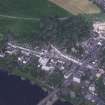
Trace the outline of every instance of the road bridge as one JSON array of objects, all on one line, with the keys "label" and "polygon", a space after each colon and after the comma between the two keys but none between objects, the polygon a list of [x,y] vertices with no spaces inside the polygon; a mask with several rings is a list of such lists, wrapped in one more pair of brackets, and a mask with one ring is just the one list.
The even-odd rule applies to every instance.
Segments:
[{"label": "road bridge", "polygon": [[60,91],[59,87],[58,89],[56,89],[50,93],[50,94],[37,104],[38,105],[52,105],[58,100],[58,96],[56,94]]}]

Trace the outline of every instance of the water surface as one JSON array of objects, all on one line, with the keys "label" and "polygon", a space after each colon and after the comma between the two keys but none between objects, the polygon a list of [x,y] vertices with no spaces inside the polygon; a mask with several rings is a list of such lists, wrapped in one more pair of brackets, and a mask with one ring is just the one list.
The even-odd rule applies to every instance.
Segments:
[{"label": "water surface", "polygon": [[[28,80],[21,80],[20,77],[15,76],[11,75],[10,74],[9,76],[7,72],[4,72],[0,71],[0,105],[37,105],[38,102],[46,96],[47,96],[47,92],[44,92],[41,88],[36,85],[32,85]],[[69,103],[63,103],[59,101],[57,102],[55,102],[57,103],[53,105],[72,105]]]}]

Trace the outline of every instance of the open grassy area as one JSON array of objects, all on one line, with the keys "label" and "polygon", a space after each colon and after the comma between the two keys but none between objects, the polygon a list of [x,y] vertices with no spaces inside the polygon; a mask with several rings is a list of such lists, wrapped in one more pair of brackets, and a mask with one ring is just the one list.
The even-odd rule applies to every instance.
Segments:
[{"label": "open grassy area", "polygon": [[7,15],[17,16],[32,17],[37,17],[49,15],[54,15],[52,14],[57,15],[59,15],[64,16],[68,14],[67,12],[62,9],[58,8],[60,7],[55,6],[52,4],[47,1],[49,0],[0,0],[0,14]]},{"label": "open grassy area", "polygon": [[[69,16],[70,14],[66,11],[64,9],[60,8],[57,6],[49,2],[47,1],[49,0],[0,0],[0,33],[3,33],[4,34],[8,32],[9,31],[10,31],[14,34],[15,34],[16,37],[21,39],[22,40],[31,38],[32,35],[39,30],[39,25],[40,25],[39,21],[23,19],[24,18],[39,18],[45,16]],[[6,16],[10,16],[17,17],[17,18],[6,17]],[[4,16],[1,16],[2,15]]]},{"label": "open grassy area", "polygon": [[32,34],[33,33],[37,32],[39,28],[39,21],[28,21],[22,20],[12,19],[4,18],[0,18],[0,33],[4,34],[4,35],[8,33],[8,32],[12,32],[14,37],[15,35],[17,39],[21,39],[22,41],[27,39],[27,40],[31,38]]},{"label": "open grassy area", "polygon": [[93,14],[100,13],[100,9],[94,4],[90,1],[88,0],[48,0],[59,6],[63,8],[69,12],[75,15],[80,14]]}]

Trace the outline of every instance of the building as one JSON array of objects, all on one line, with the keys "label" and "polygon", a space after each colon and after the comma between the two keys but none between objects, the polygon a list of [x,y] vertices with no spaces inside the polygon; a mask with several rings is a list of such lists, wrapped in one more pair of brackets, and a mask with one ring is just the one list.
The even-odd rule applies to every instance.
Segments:
[{"label": "building", "polygon": [[79,77],[73,77],[73,82],[79,83],[79,85],[81,81]]},{"label": "building", "polygon": [[93,24],[93,31],[97,33],[99,33],[97,34],[101,37],[105,37],[105,22],[97,22]]}]

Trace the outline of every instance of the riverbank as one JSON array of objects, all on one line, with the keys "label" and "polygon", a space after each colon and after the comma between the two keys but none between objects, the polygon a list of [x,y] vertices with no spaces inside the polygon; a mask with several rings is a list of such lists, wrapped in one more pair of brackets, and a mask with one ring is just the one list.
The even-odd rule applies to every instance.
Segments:
[{"label": "riverbank", "polygon": [[30,84],[30,81],[27,80],[23,81],[19,78],[21,77],[10,75],[9,76],[7,72],[0,71],[0,100],[5,102],[6,104],[3,105],[35,105],[42,99],[47,95],[47,92],[44,92],[39,86],[33,85]]},{"label": "riverbank", "polygon": [[[37,105],[37,103],[41,100],[46,96],[47,96],[47,92],[44,92],[39,86],[30,84],[30,81],[28,80],[20,80],[22,79],[18,76],[12,75],[8,75],[8,72],[4,71],[5,70],[0,70],[0,105]],[[72,105],[68,103],[63,103],[59,101],[54,104],[55,105]]]}]

